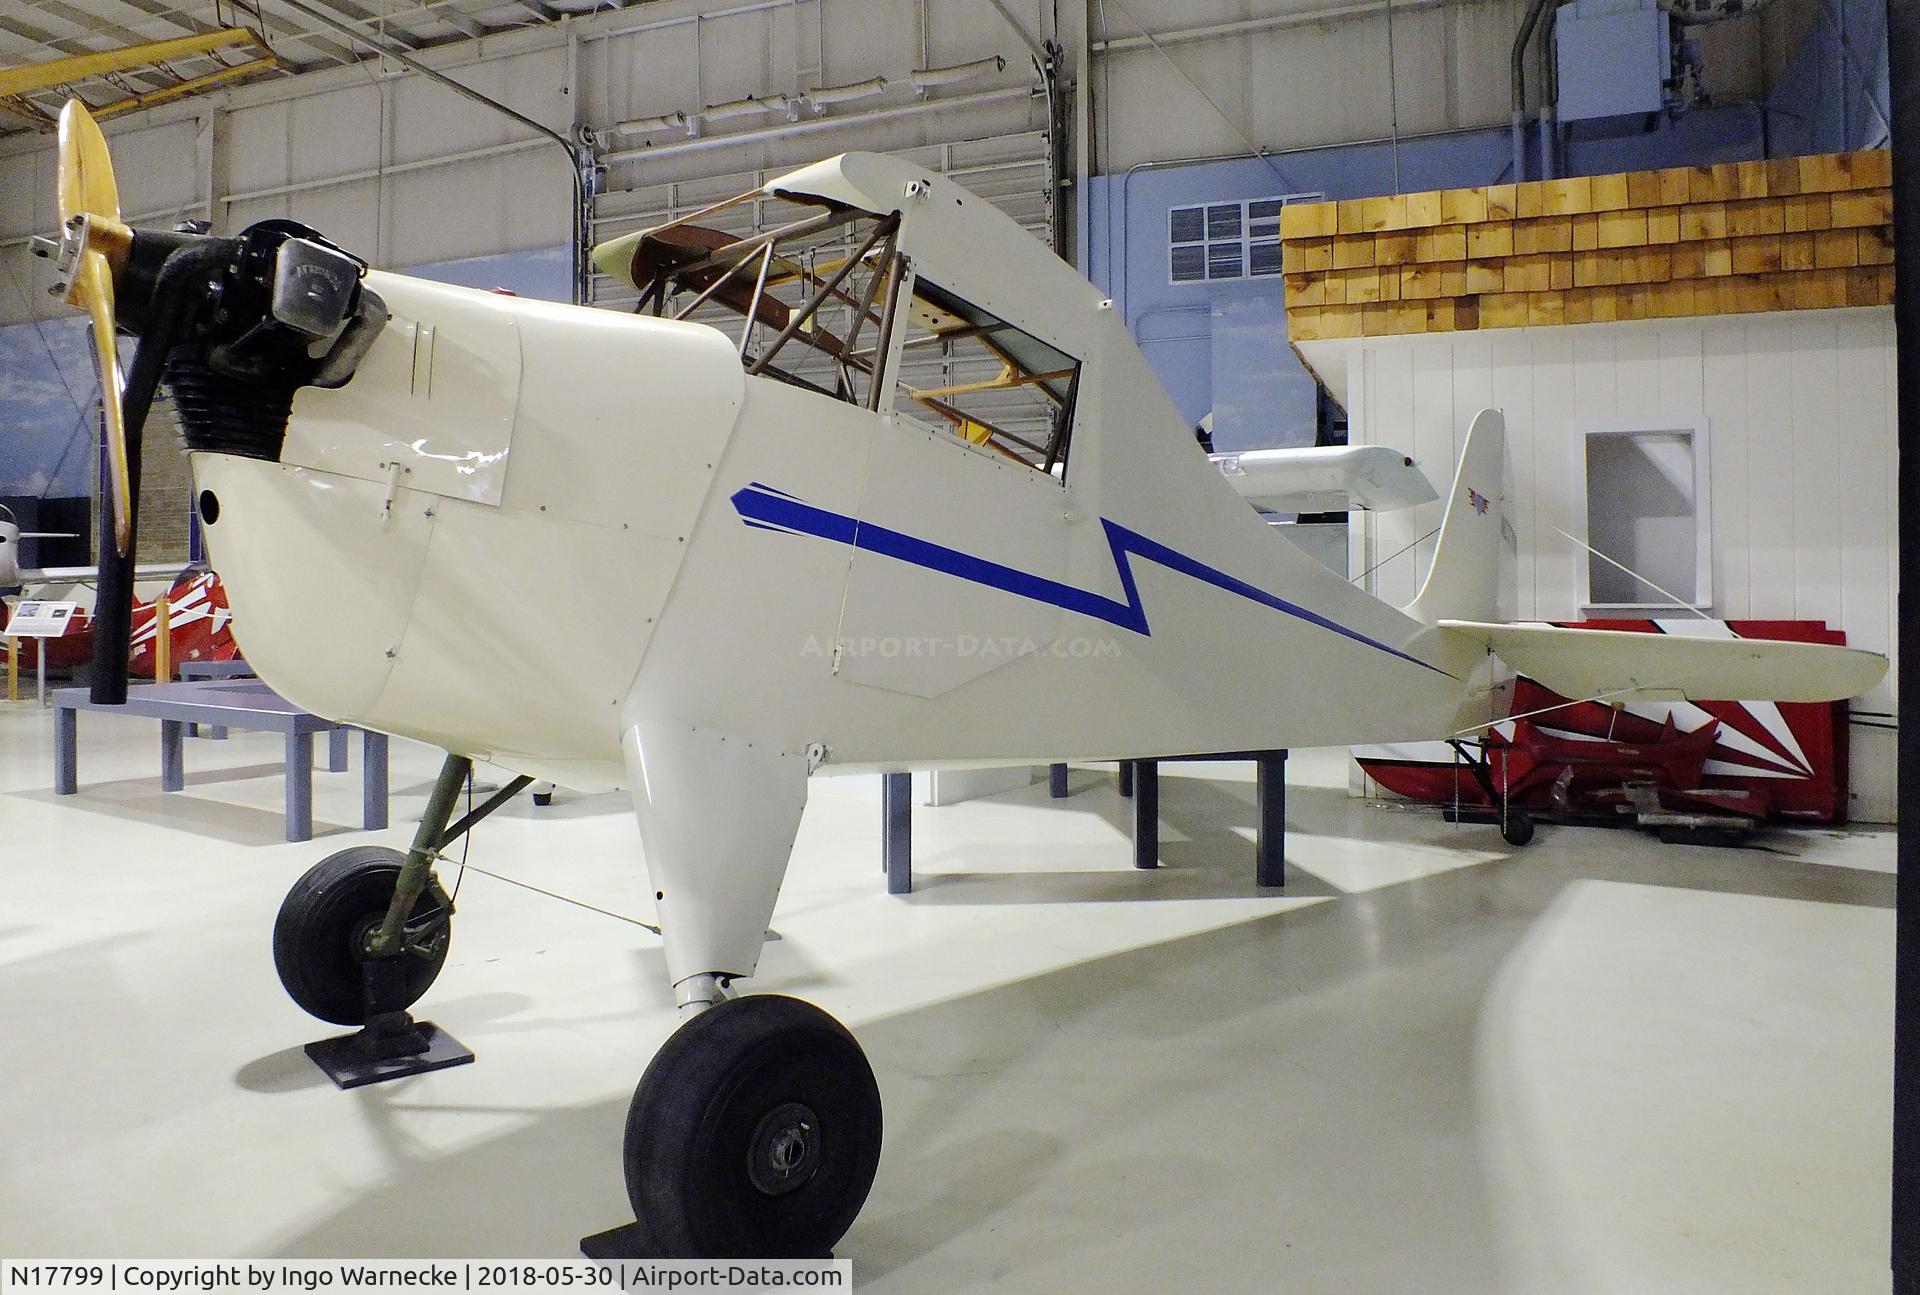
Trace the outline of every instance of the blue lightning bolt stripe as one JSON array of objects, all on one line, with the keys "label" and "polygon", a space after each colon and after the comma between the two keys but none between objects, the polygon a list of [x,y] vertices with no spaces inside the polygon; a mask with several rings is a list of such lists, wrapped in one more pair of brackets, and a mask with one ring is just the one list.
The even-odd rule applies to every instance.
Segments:
[{"label": "blue lightning bolt stripe", "polygon": [[1415,657],[1214,568],[1103,517],[1102,522],[1126,599],[1119,600],[991,561],[894,530],[811,505],[781,490],[756,482],[730,496],[737,513],[748,526],[830,540],[1094,618],[1148,637],[1151,631],[1129,558],[1137,556],[1437,673],[1447,673]]}]

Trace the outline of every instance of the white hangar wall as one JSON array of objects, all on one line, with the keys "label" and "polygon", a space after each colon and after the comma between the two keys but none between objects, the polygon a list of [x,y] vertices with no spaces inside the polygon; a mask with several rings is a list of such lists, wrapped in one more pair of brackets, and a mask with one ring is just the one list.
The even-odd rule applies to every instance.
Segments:
[{"label": "white hangar wall", "polygon": [[[1851,645],[1896,654],[1894,325],[1890,308],[1878,307],[1388,337],[1306,345],[1310,360],[1345,397],[1353,443],[1389,445],[1415,457],[1443,491],[1473,413],[1489,405],[1504,410],[1508,428],[1507,512],[1514,531],[1508,586],[1516,600],[1501,613],[1517,619],[1566,620],[1584,617],[1586,553],[1559,532],[1585,537],[1584,430],[1596,426],[1706,420],[1711,528],[1711,616],[1722,619],[1809,619],[1844,630]],[[1350,566],[1380,598],[1405,603],[1430,562],[1440,503],[1398,513],[1368,514],[1350,530]],[[1852,818],[1873,823],[1894,820],[1896,771],[1893,732],[1855,724],[1851,736]],[[1855,710],[1898,713],[1892,673]],[[1674,612],[1594,612],[1599,615],[1687,615]]]}]

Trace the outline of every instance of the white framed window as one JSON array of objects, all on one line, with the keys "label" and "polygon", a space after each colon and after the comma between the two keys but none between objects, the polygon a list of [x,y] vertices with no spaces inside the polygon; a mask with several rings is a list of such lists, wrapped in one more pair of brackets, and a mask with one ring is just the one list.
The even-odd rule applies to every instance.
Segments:
[{"label": "white framed window", "polygon": [[1656,610],[1679,603],[1703,610],[1711,606],[1711,520],[1707,421],[1688,416],[1644,422],[1591,425],[1582,429],[1580,465],[1585,478],[1578,496],[1584,504],[1587,544],[1585,608]]},{"label": "white framed window", "polygon": [[1300,194],[1169,208],[1169,282],[1178,284],[1277,276],[1281,273],[1280,212],[1289,203],[1322,201],[1322,194]]}]

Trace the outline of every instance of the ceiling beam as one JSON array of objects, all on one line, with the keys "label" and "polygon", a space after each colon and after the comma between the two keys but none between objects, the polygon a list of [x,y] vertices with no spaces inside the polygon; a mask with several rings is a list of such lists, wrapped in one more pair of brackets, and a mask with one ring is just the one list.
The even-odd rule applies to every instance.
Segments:
[{"label": "ceiling beam", "polygon": [[[164,24],[188,33],[202,33],[220,29],[213,24],[205,21],[183,6],[169,6],[161,0],[110,0],[115,3],[139,13],[143,19]],[[302,42],[317,49],[332,61],[343,63],[354,61],[351,52],[342,46],[315,36]],[[312,70],[319,64],[282,56],[280,60],[284,70],[296,73]]]},{"label": "ceiling beam", "polygon": [[450,11],[434,13],[433,17],[456,28],[470,38],[478,38],[486,34],[488,29],[484,25],[462,13]]},{"label": "ceiling beam", "polygon": [[[381,15],[372,14],[347,0],[334,0],[333,4],[324,0],[308,0],[312,8],[345,25],[359,29],[377,32],[393,43],[409,50],[419,50],[426,44],[420,36],[403,26],[398,26]],[[310,33],[313,29],[300,25],[299,30]]]},{"label": "ceiling beam", "polygon": [[0,95],[17,95],[114,73],[125,73],[158,64],[166,60],[212,55],[215,50],[243,46],[262,50],[259,37],[248,29],[237,28],[158,41],[136,41],[120,48],[80,53],[0,71]]},{"label": "ceiling beam", "polygon": [[96,115],[103,118],[147,108],[210,90],[242,78],[271,71],[281,66],[276,56],[268,54],[261,58],[237,65],[221,65],[211,72],[163,89],[114,102],[96,110]]}]

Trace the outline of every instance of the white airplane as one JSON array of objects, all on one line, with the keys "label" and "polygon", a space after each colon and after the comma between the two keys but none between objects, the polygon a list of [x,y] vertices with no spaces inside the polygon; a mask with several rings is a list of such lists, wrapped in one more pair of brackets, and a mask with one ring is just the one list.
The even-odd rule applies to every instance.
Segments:
[{"label": "white airplane", "polygon": [[[1198,447],[1108,300],[1010,220],[950,180],[888,157],[852,153],[796,170],[737,200],[597,248],[596,263],[642,293],[632,316],[483,293],[372,270],[303,226],[268,220],[232,238],[124,227],[104,140],[81,105],[61,117],[59,184],[68,300],[89,309],[111,391],[116,324],[140,335],[123,402],[109,400],[115,539],[103,583],[124,599],[138,436],[162,368],[180,416],[210,553],[258,674],[301,706],[342,721],[431,742],[451,752],[410,853],[358,846],[325,859],[293,888],[275,925],[276,964],[293,999],[324,1020],[367,1026],[348,1049],[368,1067],[437,1064],[443,1039],[405,1016],[444,960],[452,912],[431,871],[438,852],[526,779],[451,827],[452,804],[474,758],[581,789],[630,787],[683,1023],[646,1070],[630,1108],[623,1156],[630,1202],[661,1254],[824,1255],[860,1211],[881,1153],[880,1099],[864,1054],[840,1023],[797,999],[733,993],[754,972],[813,775],[1432,739],[1483,726],[1495,655],[1565,695],[1839,699],[1868,689],[1887,664],[1872,653],[1808,644],[1664,638],[1495,623],[1504,421],[1491,409],[1473,421],[1425,587],[1405,609],[1359,592],[1263,524]],[[494,615],[501,586],[537,587],[588,617],[556,661],[539,618]],[[738,237],[703,224],[746,202],[789,215],[778,228]]]}]

